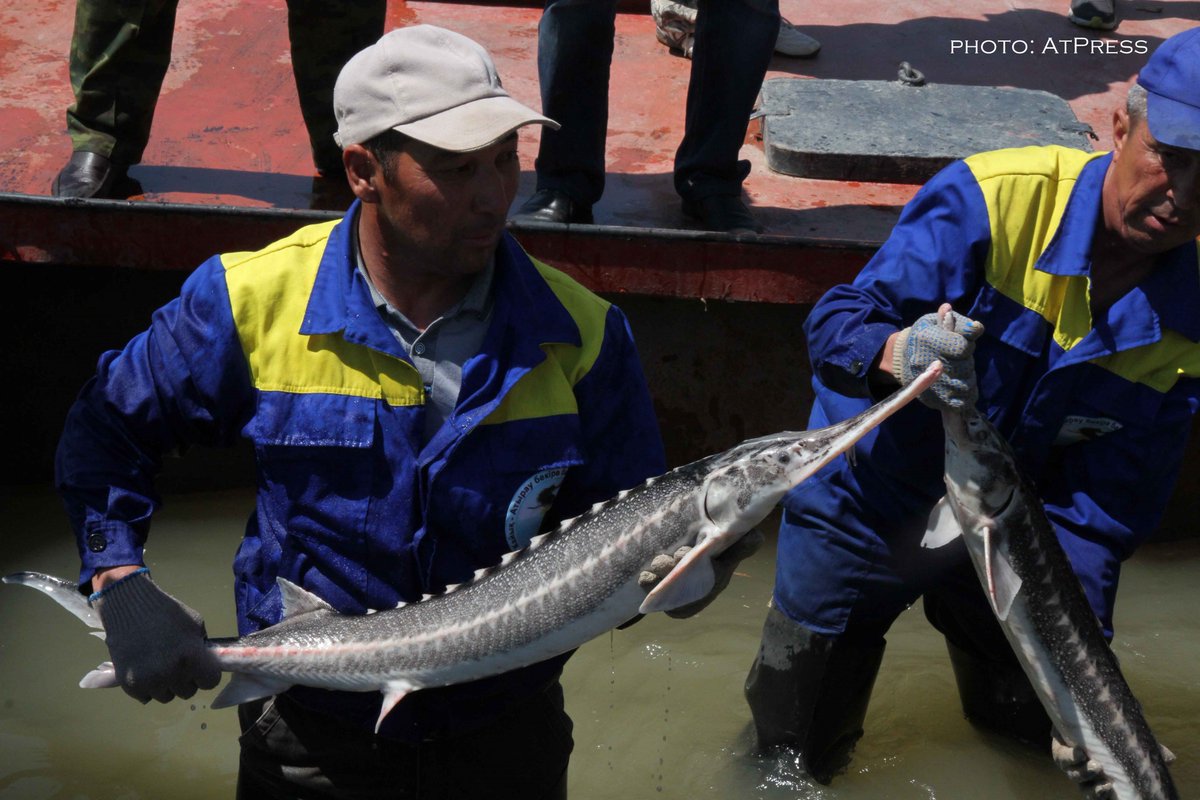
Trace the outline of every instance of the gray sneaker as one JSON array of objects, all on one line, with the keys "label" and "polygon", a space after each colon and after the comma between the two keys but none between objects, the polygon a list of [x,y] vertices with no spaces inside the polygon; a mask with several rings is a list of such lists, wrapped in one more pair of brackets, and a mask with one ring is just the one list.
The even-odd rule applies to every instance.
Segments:
[{"label": "gray sneaker", "polygon": [[817,54],[821,46],[820,42],[814,38],[803,33],[786,19],[782,19],[775,47],[775,52],[785,56],[803,58],[811,57]]},{"label": "gray sneaker", "polygon": [[680,2],[673,0],[651,0],[651,12],[655,23],[657,40],[668,47],[671,52],[689,59],[692,58],[697,11],[695,0],[684,0]]},{"label": "gray sneaker", "polygon": [[1119,25],[1116,17],[1115,0],[1072,0],[1068,17],[1069,21],[1081,27],[1099,30],[1113,30]]}]

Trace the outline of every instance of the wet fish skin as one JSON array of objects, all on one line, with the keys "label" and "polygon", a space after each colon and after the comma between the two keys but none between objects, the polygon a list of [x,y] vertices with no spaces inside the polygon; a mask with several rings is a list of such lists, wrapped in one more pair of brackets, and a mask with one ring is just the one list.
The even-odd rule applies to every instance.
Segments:
[{"label": "wet fish skin", "polygon": [[987,419],[973,409],[965,412],[942,412],[946,438],[946,499],[936,508],[925,544],[938,547],[961,533],[990,603],[1016,655],[1061,737],[1070,745],[1081,747],[1102,767],[1119,800],[1172,800],[1179,797],[1157,742],[1127,682],[1031,484],[1022,475],[1008,444]]},{"label": "wet fish skin", "polygon": [[[234,677],[212,704],[215,709],[279,693],[294,685],[385,693],[378,724],[410,691],[474,680],[526,666],[569,651],[642,613],[679,608],[707,596],[716,582],[712,560],[764,519],[790,489],[802,482],[931,385],[942,372],[936,361],[921,377],[891,397],[850,420],[814,431],[780,433],[755,439],[652,479],[563,523],[556,532],[535,538],[525,550],[507,555],[497,568],[478,571],[471,581],[419,602],[364,615],[342,615],[316,596],[280,578],[285,617],[280,623],[239,639],[209,640],[209,650],[218,665]],[[96,628],[79,606],[82,599],[73,583],[23,572],[3,580],[40,589]],[[684,544],[692,548],[648,595],[638,578],[657,554],[675,552]],[[93,687],[117,685],[110,663],[88,674],[81,685]]]}]

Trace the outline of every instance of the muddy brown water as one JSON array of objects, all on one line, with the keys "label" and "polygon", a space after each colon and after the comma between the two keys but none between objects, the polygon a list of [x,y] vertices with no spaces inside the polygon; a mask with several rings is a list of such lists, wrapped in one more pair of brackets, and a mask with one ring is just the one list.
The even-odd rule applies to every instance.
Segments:
[{"label": "muddy brown water", "polygon": [[[963,720],[943,642],[914,607],[894,625],[860,746],[849,769],[828,787],[808,782],[789,759],[755,757],[741,688],[757,642],[773,578],[773,540],[743,565],[727,591],[701,615],[683,622],[654,614],[626,631],[616,631],[584,645],[568,664],[564,678],[569,712],[574,717],[576,746],[569,774],[572,798],[711,798],[856,800],[870,798],[1077,798],[1077,791],[1042,755],[979,731]],[[170,704],[141,706],[116,690],[79,690],[78,679],[107,655],[101,642],[87,636],[79,622],[44,597],[22,587],[0,586],[0,797],[4,800],[187,798],[233,797],[236,776],[237,726],[234,710],[208,708],[215,691]],[[1200,797],[1200,538],[1145,546],[1125,567],[1117,610],[1115,650],[1158,738],[1178,754],[1172,770],[1182,797]],[[170,496],[156,521],[147,556],[157,581],[203,613],[212,636],[234,631],[230,565],[252,498],[247,490]],[[29,569],[74,578],[78,559],[58,501],[47,489],[4,489],[0,574]]]}]

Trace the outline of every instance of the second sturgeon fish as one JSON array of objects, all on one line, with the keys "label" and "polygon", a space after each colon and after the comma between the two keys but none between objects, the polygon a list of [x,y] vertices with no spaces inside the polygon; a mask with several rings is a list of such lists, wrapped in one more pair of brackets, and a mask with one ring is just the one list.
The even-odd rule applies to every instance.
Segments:
[{"label": "second sturgeon fish", "polygon": [[[937,362],[909,386],[852,419],[825,428],[757,438],[652,479],[564,523],[554,532],[535,538],[525,550],[507,555],[498,567],[477,572],[470,583],[449,587],[443,595],[367,615],[342,615],[318,597],[280,578],[285,618],[275,625],[236,640],[210,640],[209,651],[221,669],[233,673],[232,680],[211,705],[216,709],[275,694],[295,685],[384,693],[379,723],[404,696],[415,690],[470,681],[522,667],[565,653],[641,613],[678,608],[708,595],[715,583],[712,560],[759,523],[790,490],[837,456],[929,386],[942,371]],[[102,627],[73,583],[33,573],[19,573],[3,580],[39,588],[94,628]],[[692,548],[648,595],[637,580],[657,554],[673,553],[685,545]],[[102,664],[80,683],[88,688],[117,685],[111,664]]]},{"label": "second sturgeon fish", "polygon": [[924,546],[940,546],[962,534],[995,615],[1058,733],[1070,745],[1082,747],[1103,769],[1119,800],[1172,800],[1178,797],[1160,748],[1122,674],[1095,615],[1032,486],[1021,474],[1008,444],[988,420],[974,410],[942,413],[946,437],[945,480],[948,494],[935,510]]}]

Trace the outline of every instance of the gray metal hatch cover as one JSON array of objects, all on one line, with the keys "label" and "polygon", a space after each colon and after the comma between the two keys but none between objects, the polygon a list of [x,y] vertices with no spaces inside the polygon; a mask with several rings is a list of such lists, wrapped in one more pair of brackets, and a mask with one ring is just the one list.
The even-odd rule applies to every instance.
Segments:
[{"label": "gray metal hatch cover", "polygon": [[978,152],[1011,147],[1056,144],[1090,151],[1091,127],[1079,121],[1065,100],[1049,92],[1024,89],[943,84],[907,85],[900,82],[775,78],[764,81],[760,113],[767,164],[773,171],[801,177],[870,182],[922,183],[946,164]]}]

